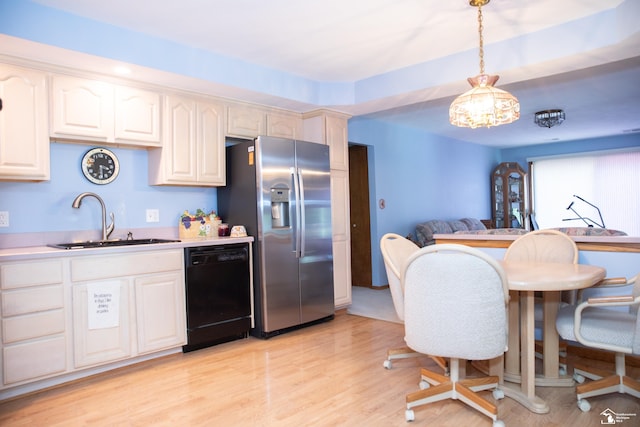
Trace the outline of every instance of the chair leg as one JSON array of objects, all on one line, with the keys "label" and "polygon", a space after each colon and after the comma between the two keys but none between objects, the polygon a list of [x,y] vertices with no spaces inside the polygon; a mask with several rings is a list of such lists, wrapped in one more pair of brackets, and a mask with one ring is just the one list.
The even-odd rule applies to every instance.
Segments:
[{"label": "chair leg", "polygon": [[576,375],[580,375],[586,378],[593,380],[598,380],[610,376],[612,372],[604,370],[595,368],[579,363],[575,363],[573,371],[574,371],[574,379]]},{"label": "chair leg", "polygon": [[443,369],[445,375],[449,375],[449,366],[446,359],[442,357],[433,356],[429,356],[439,367]]},{"label": "chair leg", "polygon": [[452,398],[453,394],[454,384],[449,382],[441,384],[408,394],[406,397],[406,405],[407,409],[411,409],[414,407],[419,406],[438,401]]},{"label": "chair leg", "polygon": [[625,355],[622,353],[616,353],[615,358],[615,374],[613,375],[609,372],[600,369],[596,369],[580,364],[574,365],[574,375],[581,375],[594,381],[577,385],[576,390],[578,401],[584,398],[602,395],[612,393],[618,393],[629,394],[640,399],[640,382],[627,376],[625,370]]},{"label": "chair leg", "polygon": [[383,363],[384,368],[388,369],[392,369],[393,365],[393,360],[412,358],[424,356],[420,353],[416,352],[408,347],[400,347],[402,348],[389,349],[387,352],[387,359]]},{"label": "chair leg", "polygon": [[576,391],[578,400],[589,397],[612,393],[619,392],[621,384],[621,376],[613,375],[576,386]]},{"label": "chair leg", "polygon": [[451,381],[451,378],[428,370],[424,368],[421,368],[421,380],[426,382],[432,385],[437,385]]},{"label": "chair leg", "polygon": [[476,410],[491,418],[494,422],[497,421],[497,406],[479,395],[476,392],[484,390],[497,389],[499,385],[499,377],[495,376],[460,380],[460,371],[461,363],[466,363],[466,360],[452,359],[449,366],[451,370],[449,377],[435,373],[426,369],[421,369],[421,375],[422,381],[428,382],[431,386],[415,392],[411,393],[406,396],[406,418],[409,422],[414,419],[412,408],[423,405],[447,399],[459,400]]},{"label": "chair leg", "polygon": [[[384,368],[388,369],[392,369],[393,365],[393,360],[405,359],[409,358],[422,357],[426,355],[416,352],[408,347],[400,347],[402,348],[389,349],[387,352],[387,359],[383,363]],[[438,366],[442,368],[446,375],[448,375],[449,369],[446,359],[441,357],[427,355],[427,357],[430,357]]]},{"label": "chair leg", "polygon": [[[469,406],[473,408],[494,420],[497,420],[497,406],[494,404],[483,398],[474,391],[460,383],[456,383],[454,386],[457,398]],[[497,382],[492,385],[494,389],[497,385]]]},{"label": "chair leg", "polygon": [[475,378],[460,380],[459,383],[470,389],[470,390],[474,392],[486,390],[494,389],[499,386],[499,376],[489,376],[487,377]]},{"label": "chair leg", "polygon": [[630,377],[624,376],[622,379],[622,384],[623,392],[631,395],[637,398],[640,398],[640,382]]}]

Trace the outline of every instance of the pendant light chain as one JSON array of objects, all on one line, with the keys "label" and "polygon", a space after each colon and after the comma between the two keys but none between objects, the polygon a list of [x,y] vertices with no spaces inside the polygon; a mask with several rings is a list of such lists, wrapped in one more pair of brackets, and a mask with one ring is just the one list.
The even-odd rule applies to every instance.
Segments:
[{"label": "pendant light chain", "polygon": [[449,109],[449,120],[452,125],[469,128],[497,126],[510,123],[520,118],[520,106],[516,97],[509,93],[494,86],[498,79],[498,75],[485,75],[484,52],[483,21],[482,6],[488,4],[491,0],[469,0],[469,5],[478,8],[479,60],[480,74],[466,79],[473,88],[455,98]]},{"label": "pendant light chain", "polygon": [[480,69],[480,75],[485,74],[484,56],[483,39],[483,17],[482,12],[481,5],[478,5],[478,20],[479,42],[479,47]]}]

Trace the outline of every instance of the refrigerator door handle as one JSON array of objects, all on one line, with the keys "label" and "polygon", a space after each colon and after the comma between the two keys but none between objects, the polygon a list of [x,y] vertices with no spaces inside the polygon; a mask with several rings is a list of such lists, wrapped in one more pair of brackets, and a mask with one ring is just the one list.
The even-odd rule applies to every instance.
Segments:
[{"label": "refrigerator door handle", "polygon": [[305,256],[306,225],[305,193],[304,186],[303,170],[299,169],[298,168],[297,173],[299,182],[300,194],[299,200],[300,202],[300,227],[299,231],[300,239],[300,249],[299,253],[300,258],[304,258]]},{"label": "refrigerator door handle", "polygon": [[292,177],[294,189],[295,207],[295,214],[294,237],[293,241],[294,245],[294,250],[296,258],[300,258],[301,236],[300,229],[301,231],[301,214],[300,191],[300,187],[298,177],[298,172],[295,167],[291,167],[290,170]]}]

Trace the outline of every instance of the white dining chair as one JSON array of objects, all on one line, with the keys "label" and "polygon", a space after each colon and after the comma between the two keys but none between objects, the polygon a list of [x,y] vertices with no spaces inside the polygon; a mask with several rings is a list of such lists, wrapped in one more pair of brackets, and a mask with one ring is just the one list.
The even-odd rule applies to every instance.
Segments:
[{"label": "white dining chair", "polygon": [[[579,250],[573,239],[566,234],[556,230],[544,229],[530,232],[519,237],[507,248],[504,257],[504,261],[530,261],[578,264]],[[519,297],[517,292],[511,292],[510,326],[515,327],[519,321],[518,305]],[[534,315],[537,326],[540,330],[544,331],[543,319],[544,315],[542,297],[537,295]],[[560,364],[560,374],[566,374],[566,355],[567,347],[565,343],[560,343],[559,347],[561,359]],[[509,345],[512,355],[519,359],[517,352],[518,344],[518,336],[514,334]],[[543,358],[543,345],[542,341],[536,341],[536,358]],[[565,293],[563,299],[569,302],[575,301],[575,293]]]},{"label": "white dining chair", "polygon": [[[634,285],[630,294],[615,296],[597,296],[560,309],[556,321],[557,331],[564,339],[577,342],[587,347],[615,352],[615,374],[603,371],[583,363],[574,363],[574,378],[578,383],[576,390],[578,407],[585,412],[590,410],[591,404],[584,398],[613,393],[621,393],[640,398],[640,381],[626,375],[625,355],[640,355],[640,318],[639,314],[640,300],[640,285],[639,274],[626,281],[625,285]],[[593,380],[592,382],[585,382],[585,378]]]},{"label": "white dining chair", "polygon": [[[393,233],[387,233],[380,239],[380,248],[382,253],[383,259],[393,303],[397,317],[404,322],[404,290],[401,281],[401,272],[410,255],[420,249],[414,242],[400,235]],[[423,356],[426,356],[416,352],[405,346],[406,347],[394,348],[387,350],[387,357],[383,364],[386,369],[391,369],[393,365],[393,360],[404,359]],[[441,366],[446,374],[447,370],[447,365],[445,360],[441,358],[434,358],[437,364]]]},{"label": "white dining chair", "polygon": [[507,321],[508,286],[505,272],[496,260],[477,249],[455,244],[437,244],[425,247],[412,254],[406,264],[402,277],[405,290],[405,340],[408,346],[417,352],[448,358],[450,373],[447,377],[423,368],[421,372],[421,390],[406,395],[406,421],[412,421],[415,417],[413,408],[447,399],[459,400],[491,418],[496,426],[504,425],[497,417],[497,406],[477,392],[493,389],[493,398],[499,399],[505,396],[499,386],[500,380],[498,376],[470,378],[460,374],[467,360],[489,360],[501,357],[506,350],[508,330]]}]

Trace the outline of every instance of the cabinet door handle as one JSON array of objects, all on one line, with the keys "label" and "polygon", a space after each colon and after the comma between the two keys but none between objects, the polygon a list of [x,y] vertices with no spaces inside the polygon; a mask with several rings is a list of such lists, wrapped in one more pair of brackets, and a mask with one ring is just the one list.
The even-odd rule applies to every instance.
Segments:
[{"label": "cabinet door handle", "polygon": [[2,100],[0,97],[0,112],[2,109]]}]

